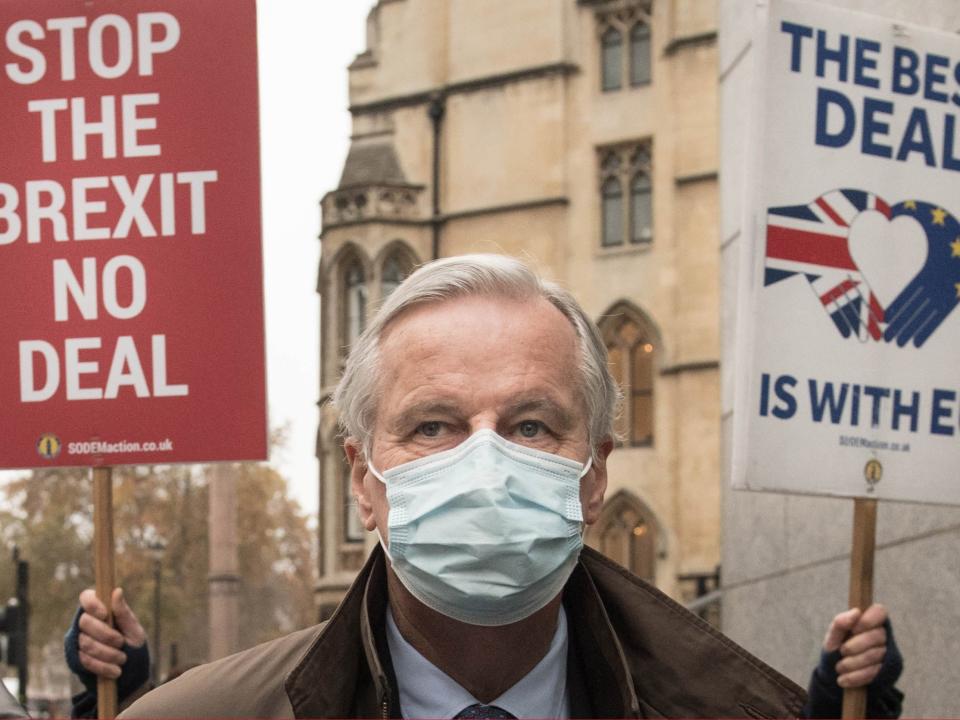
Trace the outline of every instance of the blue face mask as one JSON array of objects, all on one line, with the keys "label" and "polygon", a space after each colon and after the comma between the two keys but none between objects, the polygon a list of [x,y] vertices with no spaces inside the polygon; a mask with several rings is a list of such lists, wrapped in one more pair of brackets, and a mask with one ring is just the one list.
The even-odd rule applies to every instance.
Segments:
[{"label": "blue face mask", "polygon": [[508,624],[528,617],[556,597],[572,572],[582,547],[581,526],[580,480],[591,466],[510,442],[490,430],[483,428],[455,448],[399,465],[380,474],[370,465],[371,472],[387,486],[389,545],[386,549],[397,577],[416,599],[444,615],[470,624],[490,626]]}]

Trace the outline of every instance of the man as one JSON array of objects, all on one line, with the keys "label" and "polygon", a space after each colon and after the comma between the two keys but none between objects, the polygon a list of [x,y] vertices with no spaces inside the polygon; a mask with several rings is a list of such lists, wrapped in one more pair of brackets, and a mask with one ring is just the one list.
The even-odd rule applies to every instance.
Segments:
[{"label": "man", "polygon": [[[832,621],[825,637],[820,662],[811,675],[808,700],[802,715],[812,718],[835,718],[841,716],[843,688],[868,686],[867,718],[896,718],[900,716],[903,696],[894,686],[902,669],[902,661],[883,607],[873,604],[865,613],[852,609],[839,614]],[[72,717],[97,717],[97,675],[118,680],[118,695],[122,708],[153,687],[148,681],[150,659],[143,629],[119,590],[115,590],[113,604],[115,626],[106,623],[107,611],[91,588],[80,594],[80,608],[65,638],[65,654],[68,665],[84,684],[86,690],[73,698]],[[191,668],[187,667],[171,669],[168,682]],[[4,716],[0,701],[0,719]],[[19,708],[11,697],[12,707]]]},{"label": "man", "polygon": [[[123,713],[127,717],[480,717],[797,716],[806,701],[802,690],[652,588],[597,553],[582,547],[582,528],[598,519],[604,496],[617,395],[598,330],[567,291],[541,280],[519,261],[492,255],[451,257],[422,267],[391,294],[352,350],[334,399],[344,424],[353,491],[363,525],[381,540],[330,621],[193,670],[146,695]],[[874,658],[859,651],[843,659],[869,673]],[[864,625],[859,631],[872,654],[880,635]]]}]

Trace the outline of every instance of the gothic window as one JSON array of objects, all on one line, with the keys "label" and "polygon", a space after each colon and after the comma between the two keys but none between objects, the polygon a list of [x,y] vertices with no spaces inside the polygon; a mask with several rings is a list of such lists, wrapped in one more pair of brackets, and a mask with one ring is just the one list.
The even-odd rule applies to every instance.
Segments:
[{"label": "gothic window", "polygon": [[631,348],[630,377],[630,426],[629,433],[631,445],[648,445],[652,443],[653,437],[653,372],[654,368],[653,357],[654,345],[643,338]]},{"label": "gothic window", "polygon": [[343,280],[344,294],[342,299],[344,312],[343,314],[344,328],[343,336],[345,348],[349,349],[357,340],[365,327],[367,295],[366,279],[363,266],[359,258],[354,257],[347,261],[343,274]]},{"label": "gothic window", "polygon": [[630,32],[630,83],[634,86],[646,84],[651,81],[651,48],[650,27],[642,21],[635,24]]},{"label": "gothic window", "polygon": [[399,286],[404,277],[398,258],[393,254],[384,262],[381,284],[381,291],[383,299],[387,297]]},{"label": "gothic window", "polygon": [[412,252],[403,245],[399,244],[389,251],[382,265],[381,278],[381,298],[386,299],[412,271],[415,264]]},{"label": "gothic window", "polygon": [[649,446],[653,444],[654,434],[654,390],[656,341],[655,334],[641,312],[625,304],[620,304],[601,320],[600,326],[608,352],[610,369],[624,396],[623,412],[618,416],[616,430],[621,442],[633,446]]},{"label": "gothic window", "polygon": [[623,196],[620,179],[616,177],[609,177],[602,186],[602,212],[603,216],[602,237],[603,246],[621,245],[623,241]]},{"label": "gothic window", "polygon": [[608,557],[641,578],[652,583],[656,578],[657,544],[657,523],[653,515],[645,505],[630,493],[622,491],[605,504],[595,527],[588,537],[591,545]]},{"label": "gothic window", "polygon": [[652,241],[652,186],[648,173],[641,171],[635,175],[631,184],[631,211],[630,215],[631,227],[630,239],[633,244],[646,243]]},{"label": "gothic window", "polygon": [[610,0],[597,4],[596,17],[600,51],[600,73],[601,87],[604,92],[616,91],[626,87],[636,87],[650,83],[652,75],[652,47],[651,36],[652,0]]},{"label": "gothic window", "polygon": [[[638,246],[650,244],[653,238],[653,198],[651,152],[651,142],[645,141],[600,149],[601,243],[604,248],[628,245]],[[624,188],[629,189],[629,202],[624,202]]]},{"label": "gothic window", "polygon": [[601,63],[602,85],[603,92],[620,89],[622,85],[623,45],[622,31],[611,27],[601,36]]}]

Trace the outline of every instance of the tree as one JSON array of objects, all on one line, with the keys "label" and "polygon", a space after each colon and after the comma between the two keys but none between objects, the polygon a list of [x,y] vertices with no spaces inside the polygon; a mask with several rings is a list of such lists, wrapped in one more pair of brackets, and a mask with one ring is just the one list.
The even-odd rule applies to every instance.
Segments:
[{"label": "tree", "polygon": [[241,626],[246,637],[242,644],[251,645],[271,639],[281,633],[312,624],[316,614],[313,598],[314,582],[313,535],[298,504],[287,496],[285,479],[272,468],[262,465],[245,464],[237,466],[237,482],[239,555],[240,575],[242,579],[241,600]]},{"label": "tree", "polygon": [[[146,547],[158,539],[167,544],[162,562],[161,602],[164,655],[171,642],[178,642],[181,661],[203,661],[207,651],[207,598],[208,550],[207,526],[208,486],[207,468],[200,466],[121,467],[114,471],[114,527],[117,581],[152,639],[153,635],[154,562]],[[74,614],[78,592],[93,584],[91,480],[87,469],[56,469],[35,472],[7,484],[0,503],[0,598],[8,597],[10,548],[16,543],[31,565],[31,659],[39,659],[44,644],[59,642]],[[305,514],[287,494],[287,480],[267,465],[249,463],[232,465],[237,477],[239,552],[241,583],[241,643],[248,646],[313,622],[313,540]]]},{"label": "tree", "polygon": [[[0,511],[0,559],[0,598],[7,599],[13,592],[13,571],[10,559],[12,546],[20,547],[21,557],[30,563],[30,658],[39,658],[42,646],[53,634],[53,629],[57,627],[61,636],[70,620],[79,590],[93,583],[93,572],[89,547],[92,542],[91,485],[86,472],[78,470],[42,470],[10,482],[4,490],[5,506]],[[71,592],[73,603],[64,600]]]}]

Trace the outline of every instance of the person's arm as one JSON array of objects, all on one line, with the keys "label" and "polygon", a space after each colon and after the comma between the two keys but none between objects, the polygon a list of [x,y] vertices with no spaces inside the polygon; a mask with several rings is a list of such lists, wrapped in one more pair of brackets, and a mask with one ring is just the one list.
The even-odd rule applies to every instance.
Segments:
[{"label": "person's arm", "polygon": [[72,717],[97,717],[97,677],[117,679],[118,703],[122,704],[141,692],[149,677],[150,658],[145,633],[138,619],[124,599],[122,589],[114,589],[111,601],[116,628],[106,622],[108,616],[106,608],[91,588],[80,593],[80,606],[65,637],[64,645],[67,665],[83,684],[85,691],[73,697]]},{"label": "person's arm", "polygon": [[897,718],[901,715],[903,694],[894,686],[903,668],[903,660],[895,641],[886,609],[882,605],[874,604],[863,613],[858,609],[852,609],[835,616],[825,636],[819,664],[812,673],[808,690],[809,698],[804,710],[804,718],[841,718],[843,690],[847,688],[867,687],[867,718]]}]

